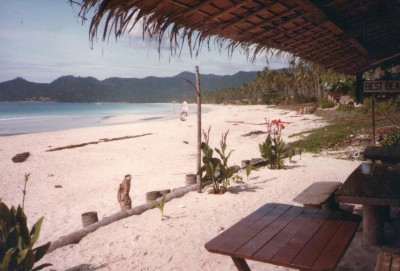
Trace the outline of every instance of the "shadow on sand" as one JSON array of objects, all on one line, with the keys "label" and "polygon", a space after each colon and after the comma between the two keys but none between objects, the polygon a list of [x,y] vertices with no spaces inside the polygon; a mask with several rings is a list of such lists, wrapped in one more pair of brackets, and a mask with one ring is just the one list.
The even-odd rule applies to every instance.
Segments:
[{"label": "shadow on sand", "polygon": [[97,270],[103,268],[107,266],[107,264],[103,264],[98,266],[94,266],[90,264],[81,264],[76,266],[65,270],[66,271],[92,271]]},{"label": "shadow on sand", "polygon": [[261,181],[254,183],[249,184],[249,183],[244,184],[235,186],[232,186],[228,188],[228,192],[232,193],[233,194],[237,194],[243,192],[255,192],[260,189],[262,189],[264,188],[256,185],[257,184],[261,184],[269,182],[275,179],[278,179],[275,177],[262,181]]}]

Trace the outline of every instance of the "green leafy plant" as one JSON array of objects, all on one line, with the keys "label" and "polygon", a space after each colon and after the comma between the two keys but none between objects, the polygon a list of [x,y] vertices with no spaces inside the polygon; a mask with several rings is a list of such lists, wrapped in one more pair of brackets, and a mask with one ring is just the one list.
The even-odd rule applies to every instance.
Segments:
[{"label": "green leafy plant", "polygon": [[259,144],[259,150],[262,156],[270,169],[280,169],[284,168],[285,148],[285,142],[281,138],[281,131],[286,127],[282,123],[280,119],[278,120],[274,120],[271,122],[267,122],[268,135],[266,139],[263,143]]},{"label": "green leafy plant", "polygon": [[154,207],[159,209],[161,214],[161,220],[165,219],[164,218],[164,209],[166,201],[166,194],[162,194],[164,195],[162,196],[159,202],[155,201],[150,201],[150,202]]},{"label": "green leafy plant", "polygon": [[329,108],[333,108],[336,105],[335,102],[328,100],[319,100],[317,103],[319,107],[321,107],[323,109]]},{"label": "green leafy plant", "polygon": [[17,210],[13,205],[10,209],[0,200],[0,271],[26,271],[30,270],[34,271],[39,270],[52,265],[48,263],[43,264],[33,268],[34,264],[40,260],[45,254],[50,246],[50,242],[38,247],[32,248],[39,238],[41,226],[43,222],[43,217],[36,222],[30,231],[28,230],[27,223],[27,218],[24,212],[24,207],[26,192],[27,192],[26,188],[30,173],[25,174],[24,186],[22,192],[23,194],[22,207],[18,205]]},{"label": "green leafy plant", "polygon": [[52,265],[47,263],[41,265],[33,268],[34,264],[40,260],[45,254],[50,246],[50,242],[38,247],[33,248],[34,245],[39,238],[40,231],[43,220],[43,217],[36,222],[30,231],[28,230],[27,223],[27,219],[21,206],[18,206],[16,210],[13,206],[9,209],[4,203],[0,202],[0,271],[21,271],[30,270],[34,271],[39,270]]},{"label": "green leafy plant", "polygon": [[237,174],[236,174],[231,177],[233,178],[231,178],[234,183],[242,184],[244,183],[243,181],[243,177],[241,175]]},{"label": "green leafy plant", "polygon": [[381,145],[385,147],[400,147],[400,129],[397,129],[397,130],[390,132],[386,134],[381,142]]},{"label": "green leafy plant", "polygon": [[246,165],[246,177],[247,181],[249,180],[249,176],[250,176],[253,170],[257,170],[257,168],[253,166],[253,165],[249,163],[249,164]]},{"label": "green leafy plant", "polygon": [[211,126],[206,134],[203,130],[204,141],[201,145],[201,149],[203,153],[203,165],[198,173],[200,175],[205,172],[205,176],[210,177],[213,187],[213,194],[222,194],[226,192],[227,188],[230,184],[229,180],[235,172],[235,167],[231,166],[228,166],[228,160],[233,150],[228,153],[226,152],[227,146],[226,141],[229,131],[222,135],[222,138],[220,142],[220,148],[222,149],[215,148],[215,151],[219,154],[220,158],[214,157],[213,158],[214,150],[208,145]]},{"label": "green leafy plant", "polygon": [[24,209],[25,199],[27,190],[26,189],[27,183],[29,179],[30,175],[30,173],[25,173],[24,186],[23,191],[22,189],[23,196],[22,205],[22,209]]}]

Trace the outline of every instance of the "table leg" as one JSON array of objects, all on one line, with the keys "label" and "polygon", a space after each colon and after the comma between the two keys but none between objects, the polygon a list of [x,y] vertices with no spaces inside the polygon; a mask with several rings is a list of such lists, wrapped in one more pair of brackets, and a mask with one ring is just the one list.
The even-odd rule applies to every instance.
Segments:
[{"label": "table leg", "polygon": [[365,244],[376,245],[382,245],[384,241],[384,223],[383,219],[382,208],[379,206],[363,205],[363,240]]},{"label": "table leg", "polygon": [[245,260],[245,259],[233,257],[231,257],[234,263],[238,270],[239,271],[251,271],[246,261]]}]

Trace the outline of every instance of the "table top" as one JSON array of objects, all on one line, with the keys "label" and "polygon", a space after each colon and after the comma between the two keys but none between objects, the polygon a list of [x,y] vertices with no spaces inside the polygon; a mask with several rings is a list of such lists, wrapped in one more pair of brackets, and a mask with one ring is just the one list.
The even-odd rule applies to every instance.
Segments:
[{"label": "table top", "polygon": [[361,219],[359,216],[326,210],[307,208],[283,204],[268,203],[223,232],[219,235],[204,245],[209,252],[217,253],[234,257],[264,262],[282,266],[304,270],[333,270],[344,254],[353,238]]},{"label": "table top", "polygon": [[363,163],[353,171],[335,194],[336,199],[338,202],[347,203],[372,205],[381,206],[395,206],[400,205],[400,166],[398,165],[383,164],[367,163]]}]

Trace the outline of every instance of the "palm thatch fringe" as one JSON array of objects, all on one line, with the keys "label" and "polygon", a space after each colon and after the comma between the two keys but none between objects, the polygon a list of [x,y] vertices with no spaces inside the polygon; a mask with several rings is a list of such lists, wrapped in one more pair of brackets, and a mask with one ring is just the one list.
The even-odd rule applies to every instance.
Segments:
[{"label": "palm thatch fringe", "polygon": [[[234,51],[238,50],[246,54],[249,60],[254,61],[257,56],[264,55],[268,63],[268,58],[285,56],[286,52],[267,46],[261,42],[248,41],[245,39],[238,40],[216,34],[214,30],[215,25],[221,23],[218,18],[187,4],[172,0],[170,4],[180,8],[170,10],[171,6],[166,8],[162,5],[158,5],[159,1],[145,0],[133,0],[129,1],[113,0],[69,0],[71,4],[80,5],[80,11],[78,16],[82,18],[82,24],[86,21],[88,16],[92,16],[90,23],[89,34],[89,38],[93,46],[93,41],[97,39],[101,26],[103,29],[101,37],[102,41],[108,40],[113,32],[117,41],[123,34],[131,32],[135,26],[140,26],[142,30],[142,37],[158,43],[158,52],[161,53],[161,46],[164,40],[168,40],[171,55],[180,55],[184,43],[187,43],[191,54],[198,55],[204,44],[210,50],[212,43],[220,52],[223,48],[228,51],[228,55],[231,57]],[[191,11],[195,10],[199,14],[206,18],[200,22],[195,21],[189,16],[185,16],[182,20],[182,10]],[[233,7],[238,7],[253,1],[240,1]]]},{"label": "palm thatch fringe", "polygon": [[[101,220],[84,228],[61,237],[55,241],[51,242],[50,248],[48,249],[47,254],[61,247],[69,245],[78,243],[87,235],[95,231],[99,228],[110,224],[117,221],[128,217],[134,215],[139,215],[148,210],[155,208],[155,205],[150,203],[146,203],[128,210],[120,211],[109,216],[105,217]],[[166,201],[170,201],[170,200],[184,196],[186,193],[197,190],[198,184],[192,185],[176,189],[170,193],[166,197]],[[155,202],[159,203],[160,199]]]}]

